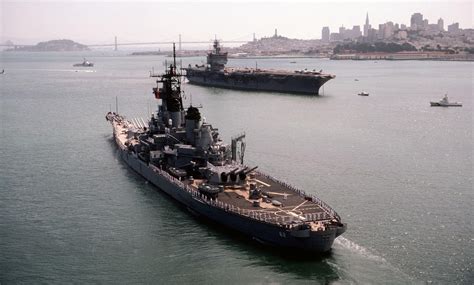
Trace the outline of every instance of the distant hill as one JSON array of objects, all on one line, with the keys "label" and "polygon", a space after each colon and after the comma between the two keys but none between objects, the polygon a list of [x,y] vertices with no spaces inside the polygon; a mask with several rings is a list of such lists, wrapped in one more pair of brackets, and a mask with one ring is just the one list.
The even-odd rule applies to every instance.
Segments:
[{"label": "distant hill", "polygon": [[20,47],[9,49],[6,51],[23,51],[42,52],[57,51],[55,52],[70,51],[86,51],[91,50],[87,46],[67,39],[63,39],[59,40],[54,40],[43,42],[41,42],[34,46],[30,46]]}]

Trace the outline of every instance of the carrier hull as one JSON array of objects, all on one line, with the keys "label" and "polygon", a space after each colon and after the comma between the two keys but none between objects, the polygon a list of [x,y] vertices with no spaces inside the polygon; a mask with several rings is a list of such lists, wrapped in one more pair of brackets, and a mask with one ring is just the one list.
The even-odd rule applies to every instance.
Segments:
[{"label": "carrier hull", "polygon": [[253,72],[251,71],[244,72],[234,71],[213,71],[195,68],[186,68],[186,76],[190,83],[198,85],[232,89],[252,91],[261,91],[317,95],[321,86],[334,77],[333,75],[329,75],[323,74],[319,75],[311,74],[283,73],[279,72],[273,73],[266,71]]}]

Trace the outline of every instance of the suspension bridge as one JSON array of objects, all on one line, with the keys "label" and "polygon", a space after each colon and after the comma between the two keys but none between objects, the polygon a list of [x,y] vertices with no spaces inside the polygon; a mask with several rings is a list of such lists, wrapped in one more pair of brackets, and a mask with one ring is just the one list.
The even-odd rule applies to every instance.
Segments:
[{"label": "suspension bridge", "polygon": [[[202,40],[182,41],[180,34],[178,41],[168,40],[157,41],[147,42],[124,42],[122,43],[118,41],[117,37],[114,38],[114,42],[110,43],[99,43],[83,44],[89,47],[113,47],[115,51],[121,46],[130,46],[151,45],[169,45],[173,43],[178,43],[178,49],[181,50],[182,45],[197,44],[208,44],[212,42],[212,40],[205,40],[207,41]],[[8,44],[2,43],[0,47],[9,47],[11,48],[30,47],[35,45],[12,44],[12,43]],[[221,40],[220,43],[228,44],[231,43],[246,43],[251,40]],[[255,40],[255,33],[253,36],[253,40]]]}]

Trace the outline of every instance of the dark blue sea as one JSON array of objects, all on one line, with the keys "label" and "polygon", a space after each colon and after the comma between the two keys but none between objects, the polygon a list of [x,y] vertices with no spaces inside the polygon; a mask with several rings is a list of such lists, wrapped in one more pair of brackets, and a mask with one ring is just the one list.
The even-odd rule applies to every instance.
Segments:
[{"label": "dark blue sea", "polygon": [[[185,84],[186,104],[202,105],[201,113],[218,129],[223,139],[230,142],[230,137],[245,130],[247,137],[246,162],[321,198],[333,207],[348,224],[348,231],[335,241],[331,255],[300,258],[298,252],[291,256],[283,255],[195,217],[132,171],[118,158],[110,127],[103,116],[110,110],[114,110],[117,96],[119,113],[131,117],[145,117],[157,107],[151,89],[156,84],[148,71],[160,72],[171,59],[163,56],[131,56],[124,52],[94,51],[83,53],[1,53],[0,102],[0,284],[86,283],[213,284],[473,284],[474,229],[473,224],[473,62],[397,61],[333,61],[326,59],[231,59],[228,65],[286,69],[322,69],[337,76],[321,89],[322,96],[305,96],[271,93],[233,91]],[[462,108],[430,107],[429,101],[439,100],[447,92],[452,101],[462,101]],[[204,62],[204,57],[182,58],[183,66]],[[96,64],[94,68],[74,68],[85,57]],[[356,96],[361,91],[370,92],[368,97]]]}]

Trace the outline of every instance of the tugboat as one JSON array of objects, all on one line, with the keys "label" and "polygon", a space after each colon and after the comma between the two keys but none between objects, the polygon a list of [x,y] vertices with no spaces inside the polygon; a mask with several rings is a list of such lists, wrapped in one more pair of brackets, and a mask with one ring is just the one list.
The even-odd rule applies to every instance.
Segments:
[{"label": "tugboat", "polygon": [[449,100],[447,94],[445,94],[445,95],[440,101],[436,102],[431,101],[430,104],[432,106],[450,107],[462,107],[462,102],[449,102]]},{"label": "tugboat", "polygon": [[204,120],[199,109],[191,105],[185,109],[183,105],[183,99],[181,87],[181,76],[176,67],[175,48],[173,44],[173,63],[166,69],[165,74],[157,76],[157,86],[152,90],[158,101],[158,109],[145,124],[141,119],[129,119],[115,112],[106,113],[106,120],[111,123],[119,155],[128,166],[185,207],[193,214],[213,221],[220,225],[239,232],[261,243],[281,249],[289,249],[298,253],[320,253],[329,251],[336,237],[345,232],[346,224],[341,221],[341,217],[327,204],[317,197],[293,187],[288,184],[258,170],[256,166],[251,166],[243,164],[245,145],[245,134],[240,134],[232,138],[231,143],[227,144],[221,140],[217,129]]},{"label": "tugboat", "polygon": [[369,96],[369,93],[364,91],[360,91],[362,92],[358,93],[359,96]]},{"label": "tugboat", "polygon": [[93,67],[94,65],[94,63],[87,61],[86,58],[83,58],[83,62],[82,63],[78,63],[73,65],[75,67]]},{"label": "tugboat", "polygon": [[215,40],[213,46],[214,50],[207,55],[207,65],[195,65],[193,68],[190,64],[188,68],[184,68],[187,78],[191,84],[224,88],[244,90],[279,92],[318,95],[320,87],[325,83],[336,76],[329,74],[323,74],[322,70],[318,71],[314,70],[312,71],[306,70],[302,71],[298,70],[292,72],[284,70],[267,70],[256,68],[226,68],[227,58],[227,52],[221,52],[221,48],[218,40]]}]

